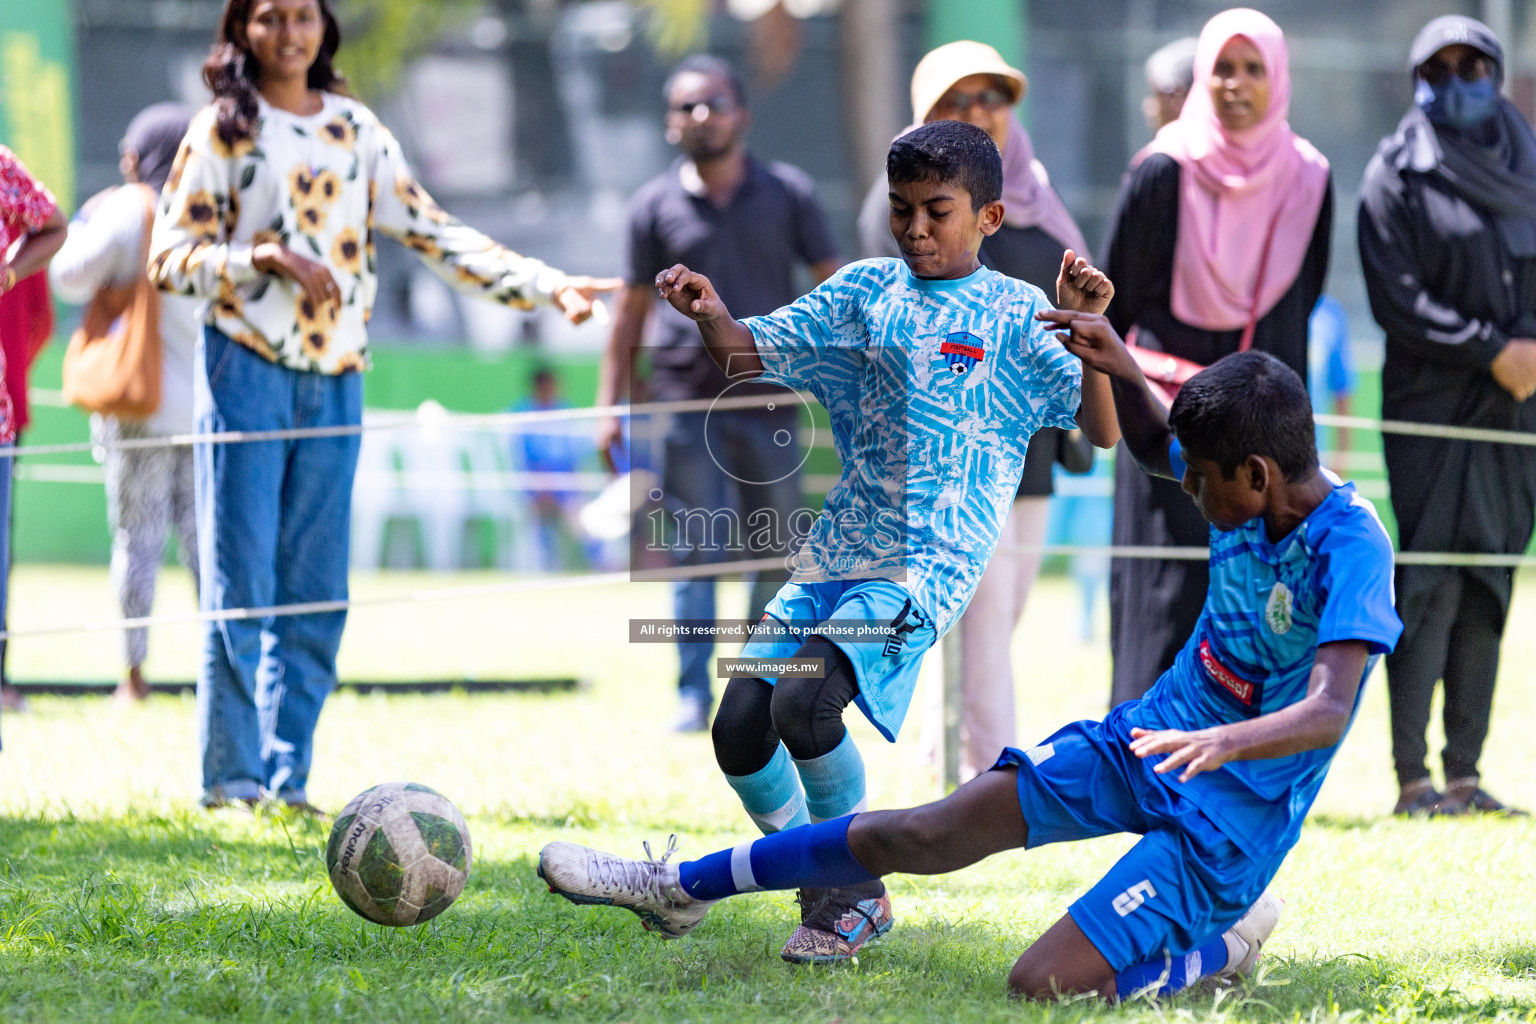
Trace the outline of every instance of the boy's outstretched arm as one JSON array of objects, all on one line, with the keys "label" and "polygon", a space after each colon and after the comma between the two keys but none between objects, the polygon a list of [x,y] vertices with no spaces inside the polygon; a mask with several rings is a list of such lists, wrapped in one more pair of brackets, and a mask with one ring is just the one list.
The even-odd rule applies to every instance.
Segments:
[{"label": "boy's outstretched arm", "polygon": [[1056,335],[1068,351],[1082,359],[1085,368],[1084,409],[1088,408],[1088,374],[1090,370],[1108,380],[1119,431],[1136,462],[1149,474],[1177,480],[1168,457],[1172,437],[1163,408],[1149,389],[1139,367],[1105,316],[1100,313],[1061,309],[1037,313],[1037,318],[1064,330]]},{"label": "boy's outstretched arm", "polygon": [[1215,770],[1230,761],[1275,758],[1338,744],[1347,729],[1369,655],[1369,645],[1362,640],[1328,642],[1318,647],[1305,698],[1290,706],[1249,720],[1196,731],[1132,729],[1131,751],[1139,757],[1168,754],[1153,770],[1161,774],[1183,768],[1179,781],[1186,781],[1203,772]]},{"label": "boy's outstretched arm", "polygon": [[732,317],[707,277],[692,271],[681,263],[657,275],[656,286],[661,296],[677,310],[697,323],[705,346],[710,356],[728,377],[754,376],[763,372],[764,368],[758,355],[754,337],[750,329]]}]

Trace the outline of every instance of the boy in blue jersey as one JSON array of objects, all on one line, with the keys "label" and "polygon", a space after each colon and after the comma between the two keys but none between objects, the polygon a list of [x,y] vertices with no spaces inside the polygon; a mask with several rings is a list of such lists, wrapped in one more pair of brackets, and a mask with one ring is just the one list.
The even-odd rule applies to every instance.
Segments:
[{"label": "boy in blue jersey", "polygon": [[[822,669],[809,679],[766,672],[729,680],[711,730],[717,761],[753,821],[766,834],[863,810],[866,790],[863,761],[841,718],[853,702],[888,740],[895,740],[910,702],[923,653],[959,619],[993,551],[1022,472],[1030,435],[1043,426],[1080,427],[1102,448],[1119,440],[1108,381],[1073,358],[1035,314],[1050,306],[1038,288],[980,266],[980,245],[1003,221],[1001,156],[985,131],[946,120],[924,126],[896,140],[888,156],[892,229],[903,258],[869,260],[846,266],[801,300],[765,316],[734,321],[706,278],[679,265],[658,275],[658,291],[679,311],[696,321],[710,355],[733,378],[757,377],[813,393],[828,411],[843,472],[791,564],[792,577],[768,606],[741,658],[819,660]],[[894,920],[882,882],[869,879],[847,887],[807,888],[800,893],[801,922],[780,953],[792,963],[844,961]],[[1071,309],[1100,313],[1113,293],[1104,276],[1068,251],[1057,284],[1059,303]]]},{"label": "boy in blue jersey", "polygon": [[1130,831],[1144,837],[1019,958],[1007,979],[1014,994],[1035,998],[1089,991],[1108,998],[1174,993],[1208,975],[1227,980],[1250,971],[1278,916],[1278,903],[1265,890],[1291,846],[1357,709],[1361,686],[1375,659],[1392,648],[1402,629],[1393,607],[1391,544],[1370,503],[1318,466],[1309,398],[1300,377],[1273,357],[1253,351],[1226,357],[1187,382],[1166,417],[1120,340],[1102,315],[1047,310],[1036,315],[1066,331],[1065,347],[1113,380],[1115,404],[1128,448],[1145,471],[1180,480],[1212,525],[1210,590],[1199,623],[1174,665],[1143,698],[1119,705],[1103,720],[1072,723],[1029,750],[1006,749],[993,769],[939,802],[908,810],[867,812],[773,835],[682,864],[626,860],[562,842],[548,845],[539,868],[552,889],[576,901],[623,905],[663,934],[680,935],[699,923],[713,900],[741,892],[809,885],[850,885],[894,871],[924,874],[952,871],[1002,850]]}]

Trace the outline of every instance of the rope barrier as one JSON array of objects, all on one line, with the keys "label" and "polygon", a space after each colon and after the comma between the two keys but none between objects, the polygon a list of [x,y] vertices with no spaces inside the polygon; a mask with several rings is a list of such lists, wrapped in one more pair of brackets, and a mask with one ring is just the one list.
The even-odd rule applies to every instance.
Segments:
[{"label": "rope barrier", "polygon": [[[1012,554],[1041,554],[1049,556],[1094,556],[1140,560],[1168,560],[1203,561],[1209,558],[1209,548],[1188,546],[1178,547],[1091,545],[1037,545],[999,546],[995,553]],[[1394,562],[1399,565],[1469,568],[1536,568],[1536,556],[1464,552],[1394,552]]]},{"label": "rope barrier", "polygon": [[[517,580],[456,587],[414,590],[406,593],[362,598],[162,615],[0,631],[0,641],[20,638],[100,632],[140,628],[332,613],[353,608],[431,602],[590,587],[619,583],[653,583],[786,568],[783,558],[769,558],[687,566]],[[1204,561],[1210,556],[1208,548],[1180,547],[1040,544],[999,546],[996,554],[1036,554],[1062,556],[1095,556],[1144,560]],[[1536,568],[1536,556],[1442,552],[1399,552],[1394,556],[1398,565],[1455,567]]]},{"label": "rope barrier", "polygon": [[[675,413],[772,407],[785,399],[780,394],[736,397],[482,414],[448,414],[435,418],[397,411],[375,413],[358,424],[263,431],[237,431],[122,440],[104,443],[82,442],[0,448],[0,459],[46,455],[89,453],[106,449],[125,450],[196,445],[345,437],[378,430],[396,430],[414,426],[429,429],[469,429],[502,430],[526,424],[547,423],[612,416],[627,417]],[[1508,444],[1536,447],[1536,433],[1315,413],[1314,420],[1318,425],[1421,437]],[[793,392],[802,402],[811,397],[804,393]]]},{"label": "rope barrier", "polygon": [[475,585],[410,591],[406,593],[365,598],[296,603],[255,608],[240,608],[177,614],[155,615],[88,623],[0,631],[0,641],[18,638],[98,632],[151,627],[260,619],[272,617],[332,613],[360,607],[418,603],[580,588],[627,582],[666,582],[686,578],[700,578],[729,574],[784,569],[784,561],[780,557],[723,563],[518,580]]},{"label": "rope barrier", "polygon": [[480,414],[447,414],[437,418],[408,413],[381,414],[355,424],[258,431],[230,431],[118,440],[109,442],[77,442],[0,448],[0,460],[45,455],[76,454],[107,450],[131,450],[211,444],[252,443],[266,441],[320,439],[355,436],[374,431],[410,428],[499,430],[523,425],[613,416],[622,417],[690,412],[728,411],[753,408],[773,408],[785,398],[780,395],[761,395],[732,398],[708,399]]}]

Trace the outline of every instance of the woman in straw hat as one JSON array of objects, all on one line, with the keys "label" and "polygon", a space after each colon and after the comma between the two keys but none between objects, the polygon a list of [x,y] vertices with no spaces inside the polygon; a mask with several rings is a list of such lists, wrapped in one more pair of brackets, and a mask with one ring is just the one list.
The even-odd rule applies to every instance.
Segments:
[{"label": "woman in straw hat", "polygon": [[[1024,73],[1008,65],[991,45],[962,40],[939,47],[922,58],[911,79],[914,125],[945,119],[967,122],[988,131],[1003,157],[1005,224],[984,242],[979,258],[989,268],[1037,285],[1052,296],[1064,249],[1089,258],[1083,236],[1052,186],[1014,109],[1028,88]],[[1092,467],[1092,448],[1079,432],[1046,427],[1032,438],[1017,496],[993,557],[959,626],[962,691],[960,777],[962,782],[991,767],[999,751],[1015,742],[1014,684],[1009,655],[1010,641],[1041,563],[1041,555],[1008,550],[1041,545],[1047,526],[1054,464],[1058,461],[1074,472],[1085,472]],[[888,189],[883,176],[872,185],[858,220],[864,256],[899,256],[889,225]],[[927,724],[933,731],[941,715],[937,700],[929,701]]]}]

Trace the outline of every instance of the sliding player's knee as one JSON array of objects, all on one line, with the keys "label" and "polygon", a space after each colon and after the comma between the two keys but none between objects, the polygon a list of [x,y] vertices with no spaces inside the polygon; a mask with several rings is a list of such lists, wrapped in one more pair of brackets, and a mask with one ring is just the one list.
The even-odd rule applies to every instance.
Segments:
[{"label": "sliding player's knee", "polygon": [[737,678],[730,681],[723,695],[711,729],[711,736],[718,765],[727,776],[746,776],[754,774],[768,765],[778,747],[779,739],[773,728],[771,706],[775,688],[764,680],[752,678]]},{"label": "sliding player's knee", "polygon": [[1011,996],[1018,998],[1036,1000],[1053,1000],[1080,990],[1081,986],[1073,982],[1070,965],[1062,963],[1059,959],[1045,954],[1031,955],[1031,951],[1026,951],[1010,970],[1007,981]]},{"label": "sliding player's knee", "polygon": [[1021,957],[1010,970],[1007,981],[1010,995],[1016,998],[1035,1000],[1054,999],[1059,993],[1060,987],[1053,974],[1045,963]]},{"label": "sliding player's knee", "polygon": [[822,637],[813,637],[794,655],[798,659],[816,658],[823,662],[824,674],[818,678],[780,678],[772,696],[772,725],[792,756],[800,760],[810,760],[832,752],[844,739],[847,732],[842,720],[844,709],[857,697],[858,688],[852,663],[840,649]]}]

